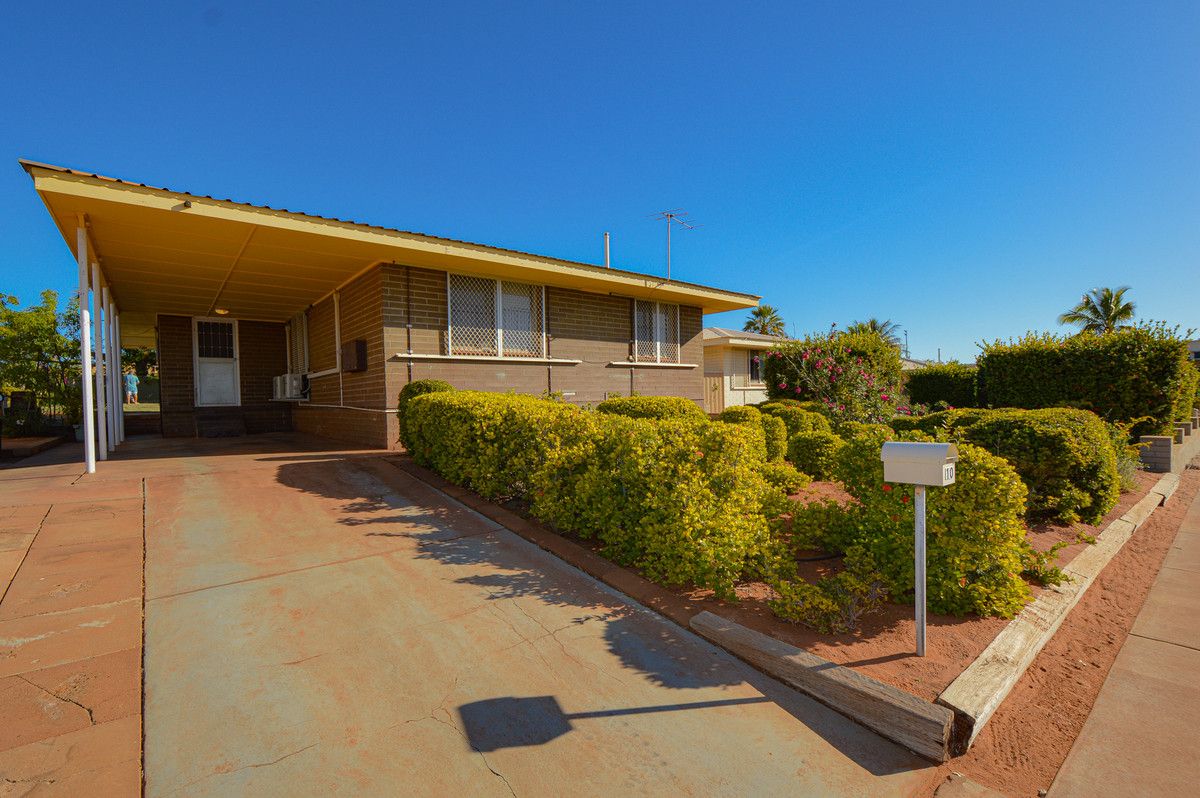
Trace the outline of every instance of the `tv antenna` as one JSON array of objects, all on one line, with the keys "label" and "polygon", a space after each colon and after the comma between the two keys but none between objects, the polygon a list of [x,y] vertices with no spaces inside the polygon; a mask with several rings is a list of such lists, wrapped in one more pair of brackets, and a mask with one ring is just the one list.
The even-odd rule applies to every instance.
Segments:
[{"label": "tv antenna", "polygon": [[694,229],[698,226],[689,220],[687,212],[680,208],[665,210],[653,215],[652,218],[666,221],[667,233],[667,280],[671,280],[671,233],[673,225],[677,224],[688,230]]}]

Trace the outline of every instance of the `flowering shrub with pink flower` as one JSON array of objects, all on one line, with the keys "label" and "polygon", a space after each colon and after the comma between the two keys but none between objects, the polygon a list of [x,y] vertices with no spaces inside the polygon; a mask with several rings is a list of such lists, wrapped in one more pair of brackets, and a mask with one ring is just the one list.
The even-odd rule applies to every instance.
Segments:
[{"label": "flowering shrub with pink flower", "polygon": [[802,340],[787,342],[764,355],[763,366],[769,396],[774,399],[788,398],[819,402],[835,421],[858,421],[872,423],[885,423],[892,418],[901,400],[901,365],[899,349],[875,333],[835,333],[811,335]]}]

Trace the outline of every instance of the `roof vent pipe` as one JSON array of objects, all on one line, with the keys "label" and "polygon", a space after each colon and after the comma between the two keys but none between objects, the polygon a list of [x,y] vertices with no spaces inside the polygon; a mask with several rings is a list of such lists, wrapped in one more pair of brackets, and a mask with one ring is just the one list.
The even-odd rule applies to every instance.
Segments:
[{"label": "roof vent pipe", "polygon": [[604,262],[605,268],[611,268],[610,255],[610,233],[606,231],[604,234]]}]

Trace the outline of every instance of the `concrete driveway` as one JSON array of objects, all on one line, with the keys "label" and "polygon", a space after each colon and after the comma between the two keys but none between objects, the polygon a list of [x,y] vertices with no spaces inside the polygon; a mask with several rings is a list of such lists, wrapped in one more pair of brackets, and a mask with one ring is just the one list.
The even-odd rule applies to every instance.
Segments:
[{"label": "concrete driveway", "polygon": [[[131,441],[94,476],[80,478],[72,461],[0,474],[0,505],[12,504],[15,534],[34,541],[3,605],[15,620],[0,620],[0,638],[9,638],[13,693],[0,699],[44,723],[45,706],[62,717],[44,731],[23,720],[0,756],[0,775],[22,779],[18,792],[77,794],[67,784],[97,783],[97,774],[119,774],[122,785],[105,794],[136,794],[127,749],[138,744],[137,702],[89,704],[108,684],[104,652],[141,648],[136,637],[116,639],[121,622],[99,627],[25,596],[58,595],[66,584],[91,613],[113,612],[111,578],[97,572],[86,590],[38,565],[59,562],[64,541],[96,537],[98,516],[126,537],[143,517],[145,556],[143,768],[145,795],[785,795],[910,795],[930,791],[933,769],[919,759],[767,677],[400,471],[379,453],[336,451],[298,435],[222,441]],[[70,501],[72,526],[54,527],[40,502]],[[74,660],[72,681],[41,667]],[[91,543],[72,543],[109,573]],[[44,518],[39,533],[24,533],[24,516]],[[140,568],[120,586],[141,593]],[[51,662],[47,644],[54,639],[64,652]]]}]

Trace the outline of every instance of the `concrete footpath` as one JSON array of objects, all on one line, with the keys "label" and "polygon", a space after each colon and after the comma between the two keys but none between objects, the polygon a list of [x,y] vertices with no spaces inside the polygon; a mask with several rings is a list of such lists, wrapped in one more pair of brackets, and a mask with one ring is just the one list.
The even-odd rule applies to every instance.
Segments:
[{"label": "concrete footpath", "polygon": [[1200,496],[1191,506],[1138,617],[1101,690],[1091,714],[1051,788],[1050,798],[1109,796],[1166,796],[1194,794],[1200,781],[1200,531]]}]

